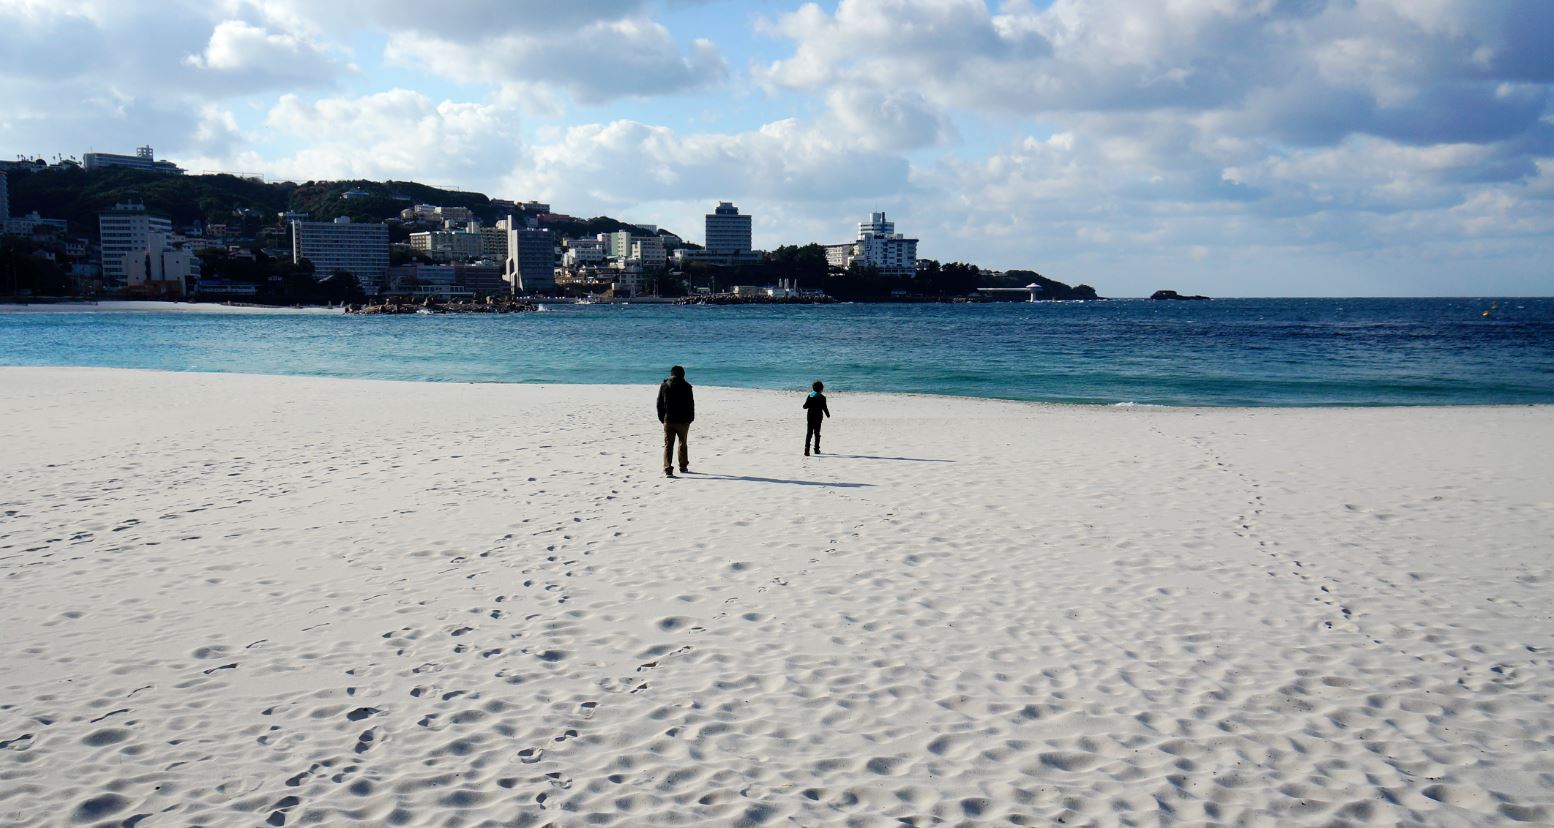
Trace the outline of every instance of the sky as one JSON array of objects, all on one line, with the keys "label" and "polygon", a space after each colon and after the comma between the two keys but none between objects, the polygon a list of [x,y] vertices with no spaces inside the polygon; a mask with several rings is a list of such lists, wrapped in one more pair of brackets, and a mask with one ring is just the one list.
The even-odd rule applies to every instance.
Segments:
[{"label": "sky", "polygon": [[1554,2],[1546,0],[866,0],[812,3],[717,0],[329,0],[0,0],[0,157],[126,152],[144,143],[189,170],[261,174],[273,180],[403,179],[552,204],[557,212],[656,224],[700,243],[704,216],[721,199],[752,215],[756,247],[849,240],[871,211],[883,209],[926,258],[1028,270],[1115,296],[1145,295],[1160,288],[1219,296],[1554,295]]}]

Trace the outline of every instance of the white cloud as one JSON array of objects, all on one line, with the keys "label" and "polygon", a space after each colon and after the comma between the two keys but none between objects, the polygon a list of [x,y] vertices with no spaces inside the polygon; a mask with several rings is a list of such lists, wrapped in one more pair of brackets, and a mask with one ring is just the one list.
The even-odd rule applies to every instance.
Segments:
[{"label": "white cloud", "polygon": [[564,90],[580,103],[597,104],[625,97],[647,97],[692,89],[720,82],[728,75],[726,64],[712,41],[697,39],[683,53],[665,27],[644,17],[595,20],[578,29],[562,34],[526,31],[490,36],[466,43],[420,33],[400,33],[391,37],[386,54],[390,61],[404,66],[422,66],[445,78],[500,87],[515,83],[531,86],[538,84]]},{"label": "white cloud", "polygon": [[236,83],[246,88],[260,88],[284,85],[289,88],[330,81],[340,68],[321,47],[298,35],[267,30],[240,20],[225,20],[215,26],[203,51],[186,57],[184,62],[191,67],[211,73],[230,83]]},{"label": "white cloud", "polygon": [[266,127],[305,140],[303,148],[276,160],[250,155],[237,162],[249,168],[296,180],[366,178],[414,179],[429,183],[484,188],[494,171],[510,169],[521,153],[515,113],[499,106],[446,100],[439,102],[416,91],[397,89],[359,97],[336,97],[307,102],[294,95],[284,95],[266,116]]},{"label": "white cloud", "polygon": [[726,79],[729,69],[714,42],[696,37],[683,49],[669,30],[650,15],[658,5],[647,0],[592,0],[588,2],[555,3],[550,0],[510,0],[496,4],[482,0],[445,0],[431,7],[421,0],[339,0],[325,4],[302,0],[229,0],[234,9],[252,13],[285,31],[306,32],[320,38],[326,34],[371,29],[387,35],[386,60],[401,66],[427,70],[446,80],[501,89],[506,100],[525,101],[538,96],[534,110],[555,110],[558,90],[584,104],[596,104],[627,97],[648,97],[703,87]]},{"label": "white cloud", "polygon": [[[1224,125],[1288,140],[1329,143],[1360,131],[1418,143],[1466,138],[1494,140],[1525,129],[1542,114],[1554,68],[1549,48],[1526,31],[1554,34],[1554,17],[1547,4],[1523,1],[1486,5],[1463,2],[1227,2],[1200,0],[1160,3],[1119,0],[1057,0],[1045,9],[1010,1],[993,14],[981,0],[842,0],[832,15],[811,4],[764,24],[764,31],[794,41],[793,55],[760,67],[759,76],[774,89],[914,89],[937,105],[1053,118],[1077,111],[1222,111]],[[1532,83],[1507,96],[1504,80]]]},{"label": "white cloud", "polygon": [[827,116],[820,128],[838,131],[866,148],[890,151],[908,150],[952,142],[957,132],[945,112],[918,94],[908,91],[881,92],[872,90],[838,87],[827,93]]},{"label": "white cloud", "polygon": [[713,200],[730,196],[792,202],[827,202],[893,195],[909,188],[907,162],[902,158],[874,152],[831,131],[818,129],[795,119],[784,119],[748,132],[680,134],[669,128],[624,120],[571,127],[557,141],[532,148],[529,165],[514,172],[509,187],[579,209],[621,209],[646,201]]}]

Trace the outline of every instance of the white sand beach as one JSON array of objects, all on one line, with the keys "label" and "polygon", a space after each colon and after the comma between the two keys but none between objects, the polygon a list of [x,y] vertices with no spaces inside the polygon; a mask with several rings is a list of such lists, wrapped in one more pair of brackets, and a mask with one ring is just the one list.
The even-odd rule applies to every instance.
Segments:
[{"label": "white sand beach", "polygon": [[1480,825],[1554,820],[1554,407],[1335,409],[1108,409],[829,391],[824,457],[802,457],[802,394],[699,387],[690,476],[662,478],[652,387],[465,385],[77,369],[1,368],[0,381],[0,825],[1117,825]]},{"label": "white sand beach", "polygon": [[226,304],[215,302],[185,302],[142,300],[102,300],[98,301],[72,301],[33,303],[0,303],[0,314],[13,313],[174,313],[197,314],[254,315],[341,314],[341,309],[315,306],[303,307],[267,306],[252,304]]}]

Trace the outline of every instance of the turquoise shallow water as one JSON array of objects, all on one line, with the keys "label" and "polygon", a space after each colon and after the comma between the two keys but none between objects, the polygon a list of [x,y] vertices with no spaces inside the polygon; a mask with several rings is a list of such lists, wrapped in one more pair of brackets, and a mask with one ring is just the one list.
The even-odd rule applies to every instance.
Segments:
[{"label": "turquoise shallow water", "polygon": [[554,306],[544,313],[514,315],[371,317],[134,312],[0,313],[0,364],[120,367],[415,380],[541,383],[655,383],[672,363],[684,364],[697,384],[798,389],[819,377],[833,390],[929,393],[1070,403],[1245,406],[1554,403],[1554,299],[1502,299],[1487,320],[1491,299],[1330,299],[945,305],[849,305],[776,307]]}]

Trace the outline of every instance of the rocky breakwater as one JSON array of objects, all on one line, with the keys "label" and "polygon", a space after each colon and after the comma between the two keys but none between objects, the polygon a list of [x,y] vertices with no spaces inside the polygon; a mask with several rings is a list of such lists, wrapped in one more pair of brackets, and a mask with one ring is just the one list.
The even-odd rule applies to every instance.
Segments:
[{"label": "rocky breakwater", "polygon": [[420,302],[398,301],[389,300],[381,303],[370,303],[362,305],[347,305],[344,311],[348,314],[366,315],[387,314],[393,315],[408,314],[481,313],[516,313],[537,311],[538,307],[535,303],[513,298],[489,297],[483,300],[437,302],[428,299]]}]

